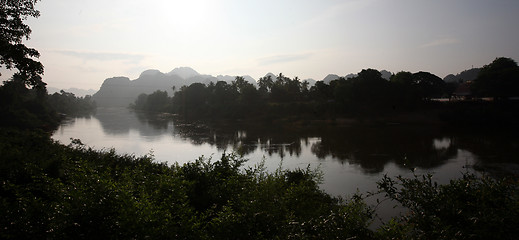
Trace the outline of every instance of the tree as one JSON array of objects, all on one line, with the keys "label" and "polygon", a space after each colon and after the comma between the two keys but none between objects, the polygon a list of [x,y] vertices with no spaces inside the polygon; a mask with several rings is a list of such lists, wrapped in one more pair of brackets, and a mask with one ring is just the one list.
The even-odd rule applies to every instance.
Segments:
[{"label": "tree", "polygon": [[317,81],[314,86],[311,87],[310,92],[312,99],[317,101],[324,102],[325,102],[333,98],[332,90],[329,85],[325,83],[322,81]]},{"label": "tree", "polygon": [[263,77],[258,80],[259,91],[261,92],[268,93],[270,92],[273,85],[274,85],[274,81],[273,81],[271,76],[269,75],[264,77]]},{"label": "tree", "polygon": [[413,83],[413,75],[411,72],[401,71],[391,77],[390,81],[395,84],[399,84],[405,86],[412,85]]},{"label": "tree", "polygon": [[379,71],[374,69],[363,69],[358,75],[357,77],[351,79],[352,83],[352,87],[351,96],[352,100],[358,103],[363,103],[369,105],[384,103],[387,99],[388,89],[388,81],[384,79]]},{"label": "tree", "polygon": [[24,85],[39,89],[45,89],[45,84],[42,80],[41,76],[43,73],[43,65],[34,59],[40,56],[39,52],[34,49],[26,47],[22,42],[24,38],[28,40],[31,33],[30,27],[23,23],[28,17],[39,17],[39,11],[34,9],[34,6],[39,0],[0,0],[0,65],[8,69],[17,69],[18,71],[13,79],[18,79],[22,81]]},{"label": "tree", "polygon": [[445,83],[442,79],[435,75],[428,72],[423,72],[422,71],[413,74],[413,82],[417,87],[422,100],[428,100],[435,97],[441,97],[444,92],[445,94]]},{"label": "tree", "polygon": [[168,109],[170,100],[166,91],[162,91],[158,90],[147,96],[147,106],[146,106],[148,111],[154,111],[158,112],[163,111],[167,111]]},{"label": "tree", "polygon": [[239,76],[237,76],[236,78],[235,76],[235,81],[232,82],[232,86],[234,86],[240,94],[241,93],[243,92],[245,88],[254,87],[251,83],[247,82],[243,77]]},{"label": "tree", "polygon": [[502,58],[497,58],[491,63],[483,67],[479,73],[477,78],[473,81],[471,88],[475,95],[483,97],[506,98],[515,96],[519,96],[519,68],[517,64],[513,59],[501,57]]},{"label": "tree", "polygon": [[287,102],[291,100],[286,88],[286,84],[289,80],[289,78],[280,73],[276,78],[276,79],[273,84],[271,90],[271,100],[274,102]]}]

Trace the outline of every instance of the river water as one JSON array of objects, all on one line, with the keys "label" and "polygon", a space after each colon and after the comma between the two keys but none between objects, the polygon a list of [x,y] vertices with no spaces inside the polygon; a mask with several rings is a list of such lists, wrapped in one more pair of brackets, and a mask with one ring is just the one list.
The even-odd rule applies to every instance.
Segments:
[{"label": "river water", "polygon": [[153,115],[138,113],[123,108],[101,109],[91,116],[71,118],[64,122],[52,137],[64,144],[70,144],[71,138],[79,139],[85,144],[96,149],[113,149],[122,154],[133,154],[137,156],[152,154],[157,162],[177,163],[182,164],[196,159],[202,156],[217,159],[225,152],[241,154],[250,161],[245,164],[250,167],[263,162],[268,171],[274,171],[280,167],[285,169],[304,168],[319,168],[323,175],[322,189],[332,195],[350,196],[356,192],[365,193],[369,191],[376,191],[376,184],[384,175],[393,176],[401,175],[412,176],[412,168],[416,174],[433,173],[434,179],[440,183],[446,183],[450,180],[461,176],[464,171],[477,172],[482,169],[492,175],[505,175],[518,173],[519,139],[515,133],[506,131],[497,133],[492,131],[476,133],[472,131],[453,129],[447,131],[439,127],[407,126],[393,124],[373,126],[338,127],[334,126],[290,126],[246,127],[230,126],[217,128],[198,123],[185,123],[167,115]]}]

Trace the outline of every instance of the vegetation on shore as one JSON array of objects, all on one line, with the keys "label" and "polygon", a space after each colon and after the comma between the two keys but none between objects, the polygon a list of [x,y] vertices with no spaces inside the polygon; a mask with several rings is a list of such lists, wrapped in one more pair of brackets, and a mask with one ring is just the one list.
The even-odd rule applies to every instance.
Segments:
[{"label": "vegetation on shore", "polygon": [[[457,97],[454,92],[460,83],[447,83],[433,74],[426,72],[411,73],[403,71],[393,75],[389,81],[383,78],[379,71],[372,69],[365,69],[352,78],[339,78],[328,83],[320,81],[310,87],[308,82],[301,81],[297,78],[291,79],[281,74],[273,79],[271,75],[259,79],[257,88],[239,76],[230,84],[223,81],[208,84],[196,83],[181,88],[171,97],[164,91],[157,91],[151,94],[141,94],[131,106],[135,110],[176,113],[187,119],[222,120],[231,120],[240,119],[265,124],[269,124],[280,119],[315,120],[354,119],[398,119],[406,121],[412,121],[426,115],[430,118],[429,122],[439,122],[452,125],[465,125],[510,126],[515,124],[509,120],[519,118],[519,102],[509,99],[519,96],[519,67],[514,60],[507,58],[498,58],[491,63],[483,67],[472,84],[472,95],[465,96],[481,100],[465,101],[453,101],[441,102],[434,99]],[[495,101],[482,101],[481,98],[491,98]]]},{"label": "vegetation on shore", "polygon": [[63,115],[87,115],[93,113],[96,108],[95,103],[90,96],[82,97],[77,97],[73,94],[62,91],[51,95],[47,94],[46,89],[29,89],[24,86],[22,82],[14,78],[10,81],[6,81],[0,88],[0,127],[27,129],[44,129],[49,131],[55,129],[58,125]]},{"label": "vegetation on shore", "polygon": [[[90,239],[95,238],[112,239],[372,239],[514,239],[518,236],[519,198],[519,184],[516,178],[497,180],[468,174],[443,186],[433,183],[430,176],[394,179],[386,177],[379,182],[380,193],[398,202],[410,210],[405,216],[393,219],[376,230],[368,228],[375,217],[373,209],[365,204],[360,194],[344,199],[331,196],[319,189],[320,172],[312,169],[279,170],[269,173],[261,166],[246,168],[242,167],[243,158],[233,154],[223,154],[218,161],[202,158],[181,166],[154,162],[153,156],[118,155],[114,150],[98,151],[85,146],[76,138],[69,147],[53,141],[48,133],[60,120],[58,112],[78,113],[83,110],[91,110],[93,105],[88,98],[78,99],[64,92],[48,96],[41,78],[43,66],[32,58],[40,56],[38,52],[21,44],[22,38],[28,38],[31,29],[22,22],[29,16],[37,17],[40,13],[34,9],[35,0],[23,1],[2,1],[0,19],[7,24],[2,26],[0,63],[9,69],[15,68],[20,71],[0,87],[0,217],[0,239]],[[217,82],[214,86],[192,85],[183,89],[173,97],[174,101],[185,101],[170,107],[188,116],[202,116],[208,111],[216,114],[214,106],[227,107],[222,113],[226,117],[262,110],[266,106],[275,113],[286,114],[312,109],[308,114],[323,115],[349,112],[366,114],[372,111],[366,109],[393,106],[393,102],[384,100],[379,94],[385,93],[380,87],[389,83],[380,81],[380,75],[374,70],[365,70],[354,80],[337,80],[333,88],[322,85],[314,91],[332,95],[316,95],[317,101],[307,101],[303,95],[293,94],[292,87],[297,87],[300,82],[280,76],[276,82],[263,79],[258,90],[238,79],[232,86]],[[363,89],[373,90],[374,95],[357,94]],[[266,96],[275,99],[263,103],[257,100]],[[203,94],[211,86],[213,95]],[[419,99],[433,97],[427,93]],[[160,105],[143,105],[159,109]],[[150,97],[143,97],[143,102],[149,101]],[[277,89],[277,83],[284,88]]]},{"label": "vegetation on shore", "polygon": [[113,151],[96,151],[84,146],[77,139],[72,146],[64,146],[52,141],[45,135],[27,132],[3,131],[0,147],[2,180],[0,213],[3,217],[0,221],[2,239],[13,239],[95,237],[108,238],[215,239],[282,239],[311,237],[320,238],[355,236],[369,237],[372,233],[367,229],[371,212],[360,199],[345,201],[330,196],[318,188],[319,173],[309,169],[283,170],[268,174],[261,166],[247,169],[242,168],[243,159],[233,154],[224,154],[218,161],[202,158],[182,166],[154,163],[152,156],[137,157],[117,154]]},{"label": "vegetation on shore", "polygon": [[36,49],[29,48],[23,44],[23,39],[29,39],[32,29],[24,22],[29,17],[39,18],[40,12],[34,8],[38,0],[28,0],[26,1],[1,1],[0,6],[0,67],[13,71],[13,76],[0,86],[0,128],[39,129],[51,130],[55,128],[61,118],[60,114],[76,114],[89,112],[96,108],[91,98],[77,98],[72,94],[63,92],[51,95],[47,95],[46,84],[42,79],[44,67],[37,59],[40,55]]},{"label": "vegetation on shore", "polygon": [[153,156],[118,155],[114,150],[97,151],[85,146],[77,139],[69,147],[54,142],[44,132],[5,130],[0,133],[0,184],[1,239],[68,238],[105,238],[216,239],[333,239],[354,237],[358,239],[490,239],[512,239],[519,234],[517,227],[519,214],[519,184],[517,179],[498,180],[467,174],[462,178],[443,186],[436,185],[429,176],[409,178],[384,178],[379,182],[380,196],[395,200],[410,210],[400,218],[395,218],[374,231],[368,227],[375,218],[373,208],[365,204],[360,194],[344,199],[331,196],[319,189],[320,172],[312,169],[278,170],[272,173],[259,166],[248,168],[241,166],[245,159],[233,154],[223,154],[217,161],[202,157],[182,166],[153,162]]}]

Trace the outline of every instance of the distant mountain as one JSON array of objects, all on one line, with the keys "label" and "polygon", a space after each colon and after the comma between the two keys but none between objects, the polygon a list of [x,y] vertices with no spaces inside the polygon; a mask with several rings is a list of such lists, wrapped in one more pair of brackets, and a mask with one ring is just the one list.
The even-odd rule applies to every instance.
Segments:
[{"label": "distant mountain", "polygon": [[[309,78],[308,79],[300,80],[300,82],[308,81],[307,82],[309,83],[309,87],[314,86],[317,81],[313,79]],[[273,81],[276,81],[278,76],[274,74],[270,72],[268,73],[263,77],[266,78],[270,76]]]},{"label": "distant mountain", "polygon": [[[126,77],[115,77],[106,79],[103,83],[99,91],[92,95],[98,107],[127,107],[136,100],[141,93],[150,94],[158,90],[167,91],[168,95],[172,96],[174,92],[173,88],[177,90],[184,86],[188,86],[194,83],[199,83],[208,84],[211,82],[215,83],[219,81],[223,81],[230,83],[235,80],[236,76],[222,75],[215,76],[201,74],[189,67],[178,67],[167,73],[163,73],[155,69],[150,69],[142,72],[137,79],[131,80]],[[322,81],[327,84],[341,77],[335,74],[328,74]],[[245,74],[244,79],[255,86],[257,86],[257,80]],[[384,78],[389,79],[392,73],[382,69],[381,73]],[[270,76],[274,82],[278,76],[268,72],[265,77]],[[313,79],[305,79],[309,82],[309,86],[313,86],[317,81]],[[355,74],[350,74],[345,76],[346,79],[358,76]]]},{"label": "distant mountain", "polygon": [[454,74],[450,74],[446,76],[443,80],[446,82],[461,82],[472,81],[477,78],[478,75],[481,69],[482,68],[473,68],[468,70],[462,71],[462,72],[455,75]]},{"label": "distant mountain", "polygon": [[[224,81],[228,83],[232,83],[236,78],[237,76],[222,75],[218,75],[216,78],[220,81]],[[255,79],[248,75],[244,75],[246,76],[242,76],[245,80],[246,81],[254,85],[255,86],[257,86],[257,81]]]},{"label": "distant mountain", "polygon": [[216,77],[219,81],[223,81],[225,82],[230,83],[235,80],[235,76],[223,75],[219,75]]},{"label": "distant mountain", "polygon": [[309,83],[309,87],[310,87],[314,86],[317,81],[311,78],[307,79],[304,79],[303,82],[306,81]]},{"label": "distant mountain", "polygon": [[257,80],[248,75],[243,75],[245,76],[242,76],[246,81],[254,85],[255,86],[257,86]]},{"label": "distant mountain", "polygon": [[268,78],[270,76],[273,81],[275,81],[277,77],[276,75],[270,72],[268,73],[264,76],[264,78]]},{"label": "distant mountain", "polygon": [[180,67],[174,69],[168,73],[166,74],[169,75],[176,75],[184,79],[186,79],[200,75],[198,72],[191,68],[187,67]]},{"label": "distant mountain", "polygon": [[112,77],[114,78],[109,78],[104,81],[99,91],[93,95],[93,99],[96,101],[98,107],[128,106],[128,104],[135,100],[135,94],[131,85],[131,80],[126,77]]},{"label": "distant mountain", "polygon": [[59,92],[62,90],[69,93],[73,93],[75,96],[79,97],[83,97],[87,95],[92,95],[96,93],[96,90],[90,89],[87,90],[83,89],[74,88],[62,89],[51,87],[47,87],[47,90],[49,94],[53,94],[54,93]]},{"label": "distant mountain", "polygon": [[443,78],[443,81],[448,83],[449,82],[459,82],[460,79],[453,74],[451,74],[447,75],[447,76]]},{"label": "distant mountain", "polygon": [[358,76],[358,74],[349,74],[345,76],[345,80],[346,79],[354,78]]},{"label": "distant mountain", "polygon": [[324,84],[325,83],[328,84],[332,81],[340,78],[341,77],[335,74],[329,74],[322,80]]},{"label": "distant mountain", "polygon": [[392,75],[392,73],[386,70],[381,70],[380,73],[381,73],[381,77],[389,81]]},{"label": "distant mountain", "polygon": [[[173,94],[172,86],[179,87],[186,81],[177,75],[167,75],[159,71],[155,72],[155,71],[150,72],[147,70],[140,75],[136,80],[130,81],[130,85],[129,94],[133,94],[133,97],[136,99],[139,94],[144,93],[148,94],[153,92],[157,90],[167,91],[170,96]],[[146,74],[148,73],[154,73],[152,74]]]},{"label": "distant mountain", "polygon": [[[328,84],[332,81],[342,77],[335,74],[328,74],[322,81],[327,84]],[[380,73],[381,73],[381,77],[387,80],[390,80],[392,73],[386,70],[381,70]],[[347,79],[354,78],[358,76],[358,74],[355,74],[351,73],[353,74],[348,74],[343,78]]]},{"label": "distant mountain", "polygon": [[163,73],[158,70],[154,69],[148,69],[150,70],[146,70],[140,74],[140,77],[151,76],[153,76],[163,74]]},{"label": "distant mountain", "polygon": [[215,83],[219,81],[216,77],[209,75],[198,75],[190,77],[186,79],[185,80],[185,85],[187,86],[191,84],[197,82],[197,83],[210,84],[208,83],[213,82]]},{"label": "distant mountain", "polygon": [[[163,73],[158,70],[151,69],[142,72],[137,79],[131,80],[126,77],[116,77],[106,79],[98,92],[93,95],[93,97],[99,107],[126,107],[133,103],[138,96],[143,93],[150,94],[158,90],[167,91],[168,95],[172,96],[174,92],[173,87],[178,90],[183,86],[188,86],[194,83],[198,83],[209,84],[211,81],[215,83],[222,80],[230,83],[237,77],[233,76],[222,76],[216,77],[209,75],[200,74],[191,68],[187,67],[174,68],[170,73]],[[246,81],[256,85],[256,80],[249,76],[243,76]]]}]

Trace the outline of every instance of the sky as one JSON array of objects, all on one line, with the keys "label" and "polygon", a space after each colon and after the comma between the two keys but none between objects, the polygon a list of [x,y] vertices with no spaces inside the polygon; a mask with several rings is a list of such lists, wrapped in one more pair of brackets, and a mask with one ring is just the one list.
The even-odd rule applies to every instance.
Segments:
[{"label": "sky", "polygon": [[[270,72],[291,77],[322,79],[329,74],[345,75],[369,68],[392,71],[430,72],[442,78],[449,74],[491,63],[496,57],[509,57],[519,62],[519,1],[515,0],[334,0],[184,0],[42,0],[35,6],[42,13],[39,18],[25,21],[32,29],[31,39],[23,43],[41,52],[40,60],[46,69],[43,79],[50,87],[65,88],[99,89],[106,77],[125,76],[135,80],[146,69],[157,69],[166,73],[177,67],[188,66],[203,74],[218,75],[249,75],[257,79]],[[8,75],[3,74],[0,78],[3,82]]]}]

